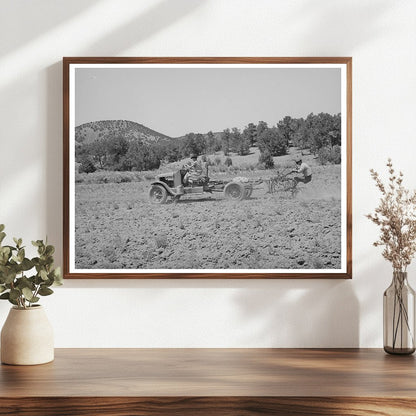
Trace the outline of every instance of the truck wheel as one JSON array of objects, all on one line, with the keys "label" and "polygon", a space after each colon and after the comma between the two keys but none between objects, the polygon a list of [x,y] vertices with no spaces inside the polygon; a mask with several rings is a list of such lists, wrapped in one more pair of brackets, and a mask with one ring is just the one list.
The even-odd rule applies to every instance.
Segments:
[{"label": "truck wheel", "polygon": [[159,204],[163,204],[166,202],[168,195],[166,190],[163,186],[159,185],[152,185],[149,191],[149,198],[152,203]]},{"label": "truck wheel", "polygon": [[226,198],[231,200],[240,201],[244,199],[245,195],[245,190],[244,186],[240,183],[236,182],[229,182],[224,189],[224,194]]}]

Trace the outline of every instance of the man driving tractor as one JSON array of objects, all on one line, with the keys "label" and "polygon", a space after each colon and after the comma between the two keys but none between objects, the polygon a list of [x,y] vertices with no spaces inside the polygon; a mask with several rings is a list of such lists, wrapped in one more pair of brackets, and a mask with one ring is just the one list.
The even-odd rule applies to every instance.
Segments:
[{"label": "man driving tractor", "polygon": [[197,160],[198,156],[196,154],[192,154],[190,158],[192,159],[189,162],[185,164],[184,169],[187,170],[183,180],[185,186],[186,185],[191,185],[196,182],[201,181],[204,177],[203,173],[203,169],[201,163]]},{"label": "man driving tractor", "polygon": [[297,168],[292,171],[294,173],[299,173],[303,174],[303,177],[301,177],[297,176],[293,178],[296,182],[296,184],[300,182],[306,184],[310,182],[311,182],[312,176],[312,171],[309,165],[302,161],[301,156],[300,158],[299,156],[295,158],[295,163],[296,161]]}]

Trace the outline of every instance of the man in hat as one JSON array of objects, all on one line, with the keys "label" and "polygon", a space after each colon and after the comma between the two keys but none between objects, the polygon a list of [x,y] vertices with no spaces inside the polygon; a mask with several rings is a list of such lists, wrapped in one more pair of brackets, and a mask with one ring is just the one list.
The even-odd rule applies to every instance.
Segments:
[{"label": "man in hat", "polygon": [[191,184],[191,185],[195,182],[199,180],[203,177],[203,169],[201,163],[197,160],[198,156],[195,154],[191,154],[190,158],[192,159],[184,166],[187,171],[187,172],[184,177],[184,184],[186,185]]},{"label": "man in hat", "polygon": [[301,182],[306,184],[307,183],[311,182],[312,176],[312,171],[309,165],[302,161],[301,157],[297,156],[295,160],[297,167],[293,172],[296,173],[300,173],[304,176],[300,177],[294,177],[294,179],[297,183]]}]

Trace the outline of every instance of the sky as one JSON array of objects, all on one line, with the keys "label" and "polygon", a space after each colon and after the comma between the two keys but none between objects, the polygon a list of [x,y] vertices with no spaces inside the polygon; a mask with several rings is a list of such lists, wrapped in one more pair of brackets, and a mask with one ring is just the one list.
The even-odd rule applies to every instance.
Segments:
[{"label": "sky", "polygon": [[178,137],[191,132],[198,133],[215,132],[234,127],[242,129],[250,122],[266,121],[270,127],[286,116],[297,117],[305,117],[310,113],[326,112],[332,114],[341,113],[341,70],[337,68],[165,68],[77,68],[75,74],[75,126],[93,121],[122,119],[133,121],[172,137]]}]

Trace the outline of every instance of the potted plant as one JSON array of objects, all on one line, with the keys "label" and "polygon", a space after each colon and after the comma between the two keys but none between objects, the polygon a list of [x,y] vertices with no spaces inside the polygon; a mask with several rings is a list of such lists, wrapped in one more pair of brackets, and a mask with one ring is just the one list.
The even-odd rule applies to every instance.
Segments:
[{"label": "potted plant", "polygon": [[384,258],[392,264],[393,272],[393,278],[391,284],[384,293],[383,300],[383,330],[384,351],[393,354],[412,354],[415,350],[415,293],[408,283],[407,278],[407,268],[410,264],[416,252],[416,191],[411,191],[403,186],[403,173],[394,170],[391,159],[388,159],[387,166],[389,174],[388,184],[384,184],[375,170],[370,170],[377,187],[381,193],[381,197],[379,205],[372,214],[366,215],[370,220],[380,227],[380,236],[373,246],[384,246],[382,254]]},{"label": "potted plant", "polygon": [[38,256],[28,259],[26,255],[25,248],[21,239],[14,238],[14,245],[2,245],[6,235],[4,231],[5,226],[0,223],[0,299],[8,300],[13,306],[10,311],[1,332],[1,361],[6,364],[23,365],[41,364],[52,361],[54,357],[53,331],[42,306],[37,304],[41,296],[47,296],[53,293],[51,286],[63,284],[59,266],[55,269],[53,255],[55,250],[53,246],[46,243],[42,240],[32,241],[33,246],[37,247]]}]

